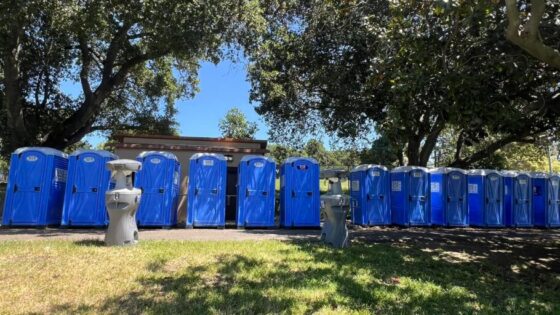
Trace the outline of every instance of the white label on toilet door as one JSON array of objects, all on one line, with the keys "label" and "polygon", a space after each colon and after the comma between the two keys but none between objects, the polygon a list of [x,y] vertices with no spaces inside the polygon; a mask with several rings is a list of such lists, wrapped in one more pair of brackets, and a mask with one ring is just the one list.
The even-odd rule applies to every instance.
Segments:
[{"label": "white label on toilet door", "polygon": [[378,171],[373,171],[371,172],[372,176],[377,177],[378,177],[380,176],[380,172]]},{"label": "white label on toilet door", "polygon": [[357,180],[355,180],[351,182],[351,190],[354,191],[359,191],[359,181]]},{"label": "white label on toilet door", "polygon": [[468,193],[471,194],[477,194],[478,192],[478,185],[476,184],[468,184]]},{"label": "white label on toilet door", "polygon": [[95,160],[95,158],[88,156],[86,157],[82,160],[86,163],[93,163]]},{"label": "white label on toilet door", "polygon": [[203,166],[212,166],[214,165],[214,161],[212,160],[203,160]]},{"label": "white label on toilet door", "polygon": [[55,168],[54,176],[54,180],[57,182],[66,182],[67,176],[67,170],[62,169],[58,168]]},{"label": "white label on toilet door", "polygon": [[401,191],[402,189],[401,185],[402,187],[401,181],[392,181],[391,186],[391,190],[394,191]]},{"label": "white label on toilet door", "polygon": [[437,182],[432,182],[431,185],[431,192],[440,192],[440,184]]},{"label": "white label on toilet door", "polygon": [[262,168],[264,165],[264,163],[262,162],[255,162],[254,165],[256,168]]}]

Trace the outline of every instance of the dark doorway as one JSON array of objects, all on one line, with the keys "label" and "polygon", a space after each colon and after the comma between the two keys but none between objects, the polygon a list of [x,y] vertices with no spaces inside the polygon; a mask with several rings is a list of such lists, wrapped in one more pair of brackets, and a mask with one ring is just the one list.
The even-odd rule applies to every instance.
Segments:
[{"label": "dark doorway", "polygon": [[226,200],[226,214],[225,218],[226,220],[226,224],[235,224],[236,216],[237,194],[238,169],[239,167],[227,167],[227,177]]}]

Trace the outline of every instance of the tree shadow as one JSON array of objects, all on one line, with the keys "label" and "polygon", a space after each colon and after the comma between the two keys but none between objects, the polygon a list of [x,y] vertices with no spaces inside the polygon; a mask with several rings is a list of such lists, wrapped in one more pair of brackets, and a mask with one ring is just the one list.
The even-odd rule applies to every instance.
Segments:
[{"label": "tree shadow", "polygon": [[[202,265],[177,264],[170,258],[154,257],[146,266],[146,272],[135,281],[142,289],[109,298],[94,306],[62,304],[54,307],[51,312],[88,312],[113,314],[132,313],[192,313],[196,314],[221,313],[313,313],[327,310],[333,312],[353,310],[371,313],[541,313],[559,313],[560,278],[552,263],[547,263],[548,268],[522,268],[516,271],[510,265],[534,259],[537,252],[530,254],[530,247],[538,244],[556,253],[539,251],[546,258],[557,258],[560,247],[555,235],[544,237],[545,242],[538,235],[517,231],[490,232],[487,236],[468,230],[449,230],[427,231],[384,229],[382,233],[355,233],[352,247],[345,249],[334,249],[315,242],[300,240],[285,242],[286,246],[279,249],[280,260],[261,255],[253,256],[226,252],[213,257],[213,262]],[[450,255],[451,251],[465,253],[464,257]]]},{"label": "tree shadow", "polygon": [[73,244],[80,246],[93,247],[104,247],[106,246],[104,241],[96,239],[85,239],[81,240],[78,240],[73,242]]}]

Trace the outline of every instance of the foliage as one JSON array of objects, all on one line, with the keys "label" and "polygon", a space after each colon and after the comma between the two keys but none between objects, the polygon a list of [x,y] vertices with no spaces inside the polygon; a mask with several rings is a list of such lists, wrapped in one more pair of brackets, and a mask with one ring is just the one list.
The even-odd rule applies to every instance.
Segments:
[{"label": "foliage", "polygon": [[[252,0],[201,1],[182,1],[170,0],[158,1],[100,0],[72,2],[44,0],[14,1],[1,1],[0,11],[0,116],[2,120],[0,132],[1,148],[5,154],[23,145],[43,145],[62,149],[81,140],[86,134],[97,131],[113,134],[121,131],[174,133],[175,100],[182,97],[192,97],[197,91],[197,73],[201,59],[216,62],[225,56],[224,45],[242,43],[248,28],[259,29],[258,13]],[[82,93],[75,97],[67,88],[73,85],[78,86]]]},{"label": "foliage", "polygon": [[361,160],[358,151],[353,149],[335,150],[327,150],[321,141],[314,139],[310,139],[300,150],[292,147],[279,144],[275,144],[269,145],[269,151],[268,155],[274,158],[279,164],[289,157],[294,157],[298,156],[315,158],[322,168],[335,167],[343,167],[349,169],[361,163]]},{"label": "foliage", "polygon": [[254,139],[255,135],[258,130],[257,124],[254,122],[249,122],[244,115],[239,109],[234,107],[228,111],[223,119],[219,123],[219,128],[224,138],[241,139]]},{"label": "foliage", "polygon": [[380,136],[379,138],[373,141],[371,148],[364,150],[360,153],[360,158],[363,164],[377,164],[384,165],[390,167],[398,166],[404,164],[402,153],[402,149],[397,148],[393,142],[389,140],[387,136]]},{"label": "foliage", "polygon": [[[405,156],[401,162],[426,166],[444,129],[451,128],[457,131],[456,147],[450,165],[466,167],[482,160],[509,143],[520,141],[533,143],[543,132],[554,131],[559,122],[558,71],[522,54],[504,38],[503,31],[507,21],[502,6],[485,0],[472,1],[293,1],[264,11],[271,25],[260,39],[258,48],[249,52],[251,58],[250,77],[253,85],[251,97],[259,103],[257,110],[274,131],[274,140],[288,142],[295,138],[294,134],[326,131],[344,139],[368,136],[373,128]],[[560,15],[556,5],[543,20],[552,24]],[[550,33],[550,38],[560,39],[560,33]]]}]

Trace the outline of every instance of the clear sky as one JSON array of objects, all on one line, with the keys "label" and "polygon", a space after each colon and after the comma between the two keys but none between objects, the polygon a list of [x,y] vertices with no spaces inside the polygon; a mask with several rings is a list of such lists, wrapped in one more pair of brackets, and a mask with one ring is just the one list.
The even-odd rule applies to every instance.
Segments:
[{"label": "clear sky", "polygon": [[[246,63],[242,62],[236,63],[225,60],[216,65],[206,62],[202,63],[199,72],[199,91],[193,99],[182,99],[177,102],[179,130],[181,135],[188,136],[217,137],[221,136],[218,126],[219,122],[230,108],[237,107],[245,114],[248,120],[257,122],[259,129],[256,136],[257,139],[268,139],[267,133],[268,129],[254,109],[254,104],[249,103],[249,95],[250,85],[247,79]],[[86,140],[94,146],[105,140],[104,138],[94,134],[86,137]],[[79,86],[67,83],[63,88],[79,90]]]}]

